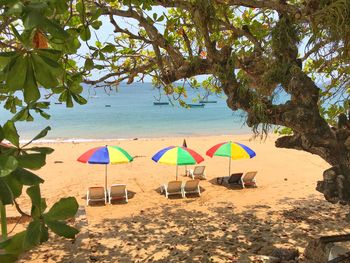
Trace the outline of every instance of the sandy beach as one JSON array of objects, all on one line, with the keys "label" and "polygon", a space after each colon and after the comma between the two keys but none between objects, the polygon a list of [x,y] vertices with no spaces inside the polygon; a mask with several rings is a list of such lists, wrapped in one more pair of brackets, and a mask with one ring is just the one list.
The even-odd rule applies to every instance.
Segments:
[{"label": "sandy beach", "polygon": [[[300,151],[274,148],[274,135],[263,141],[259,139],[251,140],[251,134],[238,136],[207,136],[186,138],[188,147],[194,149],[204,157],[205,161],[207,179],[200,182],[202,193],[200,197],[192,195],[184,199],[177,197],[166,199],[159,191],[160,185],[175,178],[175,167],[155,163],[150,159],[158,150],[171,145],[182,145],[182,137],[78,143],[62,143],[48,144],[56,150],[48,157],[46,166],[37,173],[46,181],[42,186],[42,191],[49,205],[63,197],[72,196],[76,197],[81,207],[80,211],[82,218],[86,216],[85,225],[78,239],[83,241],[79,244],[53,236],[50,242],[23,256],[20,262],[125,262],[254,262],[254,255],[268,255],[276,248],[296,248],[302,253],[308,241],[312,238],[327,234],[342,233],[350,230],[349,226],[344,219],[345,213],[340,206],[327,203],[315,189],[316,182],[321,179],[323,171],[330,166],[317,156]],[[75,160],[88,149],[106,144],[120,146],[136,157],[132,163],[108,166],[108,184],[123,183],[127,184],[130,203],[118,202],[112,205],[99,205],[86,207],[86,191],[88,186],[104,186],[104,166],[79,163]],[[212,145],[229,140],[240,142],[255,150],[257,156],[252,159],[232,161],[232,172],[259,171],[256,177],[258,188],[238,189],[216,184],[216,177],[228,175],[228,159],[221,157],[208,158],[205,153]],[[24,210],[29,211],[29,201],[25,198],[18,200]],[[13,208],[8,207],[8,216],[15,218],[19,216]],[[185,167],[179,167],[179,180],[189,180],[183,175]],[[14,230],[21,230],[21,225]]]}]

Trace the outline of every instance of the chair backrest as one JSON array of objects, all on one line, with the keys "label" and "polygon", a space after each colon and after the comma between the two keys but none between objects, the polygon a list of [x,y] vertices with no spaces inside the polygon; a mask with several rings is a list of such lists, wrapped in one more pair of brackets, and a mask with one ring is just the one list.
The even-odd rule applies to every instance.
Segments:
[{"label": "chair backrest", "polygon": [[255,177],[257,173],[257,171],[251,171],[253,172],[248,172],[244,175],[243,180],[243,182],[252,182],[252,181]]},{"label": "chair backrest", "polygon": [[203,175],[205,168],[205,166],[196,166],[193,172],[194,175]]},{"label": "chair backrest", "polygon": [[110,190],[111,197],[112,196],[124,196],[125,194],[126,185],[124,184],[113,184],[115,185],[111,185]]},{"label": "chair backrest", "polygon": [[92,199],[101,199],[105,198],[105,191],[104,187],[90,187],[88,188],[89,194],[89,198]]},{"label": "chair backrest", "polygon": [[182,181],[170,181],[169,183],[168,181],[167,189],[168,193],[175,192],[180,192],[181,190],[182,185]]},{"label": "chair backrest", "polygon": [[233,173],[235,174],[231,174],[230,178],[228,179],[228,183],[238,183],[241,179],[243,175],[243,173]]},{"label": "chair backrest", "polygon": [[199,184],[200,180],[196,179],[194,180],[190,180],[186,181],[184,187],[185,191],[194,191],[198,189]]}]

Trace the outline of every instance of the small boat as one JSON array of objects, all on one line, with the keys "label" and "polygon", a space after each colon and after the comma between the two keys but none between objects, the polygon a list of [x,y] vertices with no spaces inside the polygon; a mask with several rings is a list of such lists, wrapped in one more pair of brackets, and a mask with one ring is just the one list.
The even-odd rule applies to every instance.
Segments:
[{"label": "small boat", "polygon": [[153,105],[169,105],[169,102],[153,102]]},{"label": "small boat", "polygon": [[202,103],[197,103],[195,104],[186,104],[191,108],[202,108],[206,105]]},{"label": "small boat", "polygon": [[53,104],[60,105],[63,103],[61,102],[56,102]]},{"label": "small boat", "polygon": [[111,107],[111,105],[105,105],[105,107]]},{"label": "small boat", "polygon": [[199,101],[199,103],[217,103],[217,101],[211,100],[203,100]]}]

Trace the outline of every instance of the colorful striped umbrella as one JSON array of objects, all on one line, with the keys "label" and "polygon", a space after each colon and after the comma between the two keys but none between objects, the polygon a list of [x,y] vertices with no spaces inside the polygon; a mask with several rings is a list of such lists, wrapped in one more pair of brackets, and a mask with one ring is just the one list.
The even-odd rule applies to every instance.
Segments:
[{"label": "colorful striped umbrella", "polygon": [[107,189],[107,164],[115,164],[128,163],[132,161],[133,161],[133,157],[130,156],[128,152],[127,152],[123,149],[117,146],[109,146],[105,145],[107,146],[97,147],[89,150],[82,155],[76,160],[83,163],[96,164],[105,164],[105,189]]},{"label": "colorful striped umbrella", "polygon": [[194,151],[188,148],[184,147],[175,146],[172,146],[165,148],[156,153],[152,158],[153,161],[163,164],[176,165],[176,181],[178,177],[178,166],[185,165],[190,165],[197,164],[203,161],[203,157]]},{"label": "colorful striped umbrella", "polygon": [[209,149],[205,154],[211,157],[216,156],[230,157],[229,160],[229,175],[230,177],[231,163],[231,158],[232,160],[243,159],[248,159],[252,158],[256,156],[256,153],[251,149],[245,145],[235,142],[234,142],[228,141],[230,142],[226,142],[218,144]]}]

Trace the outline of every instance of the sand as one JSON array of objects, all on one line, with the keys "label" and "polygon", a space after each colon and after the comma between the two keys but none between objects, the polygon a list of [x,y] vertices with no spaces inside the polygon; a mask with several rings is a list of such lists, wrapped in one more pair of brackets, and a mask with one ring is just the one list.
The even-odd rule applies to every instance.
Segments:
[{"label": "sand", "polygon": [[[25,255],[21,262],[111,262],[254,262],[252,255],[270,255],[274,248],[296,248],[301,252],[311,238],[327,234],[343,233],[350,230],[350,228],[344,219],[345,213],[340,206],[327,203],[315,189],[317,180],[321,180],[323,171],[330,166],[317,156],[300,151],[274,148],[275,136],[271,136],[264,141],[257,139],[251,140],[251,135],[238,136],[206,136],[186,138],[188,146],[204,156],[206,151],[215,144],[230,140],[241,142],[255,150],[257,155],[254,159],[232,161],[232,172],[258,171],[256,179],[259,188],[239,189],[217,184],[216,177],[228,175],[228,159],[221,157],[205,157],[206,174],[207,179],[200,182],[202,193],[200,197],[192,195],[184,199],[177,197],[167,199],[159,193],[159,186],[163,183],[175,179],[175,167],[154,163],[150,157],[159,150],[170,145],[181,145],[183,138],[162,138],[100,142],[68,143],[48,144],[56,150],[47,159],[47,165],[37,172],[46,182],[42,185],[42,193],[47,199],[49,206],[62,197],[75,196],[81,206],[80,214],[88,220],[78,239],[80,243],[68,241],[53,236],[50,242]],[[136,157],[132,164],[108,165],[108,184],[119,183],[127,184],[129,195],[129,203],[119,202],[112,205],[100,205],[86,207],[86,190],[88,186],[102,186],[104,182],[104,166],[78,163],[76,159],[88,149],[105,144],[120,146]],[[29,212],[29,201],[23,197],[19,203]],[[184,175],[184,167],[179,167],[179,180],[189,180]],[[10,206],[7,213],[11,217],[19,216]],[[14,232],[21,229],[21,224]]]}]

